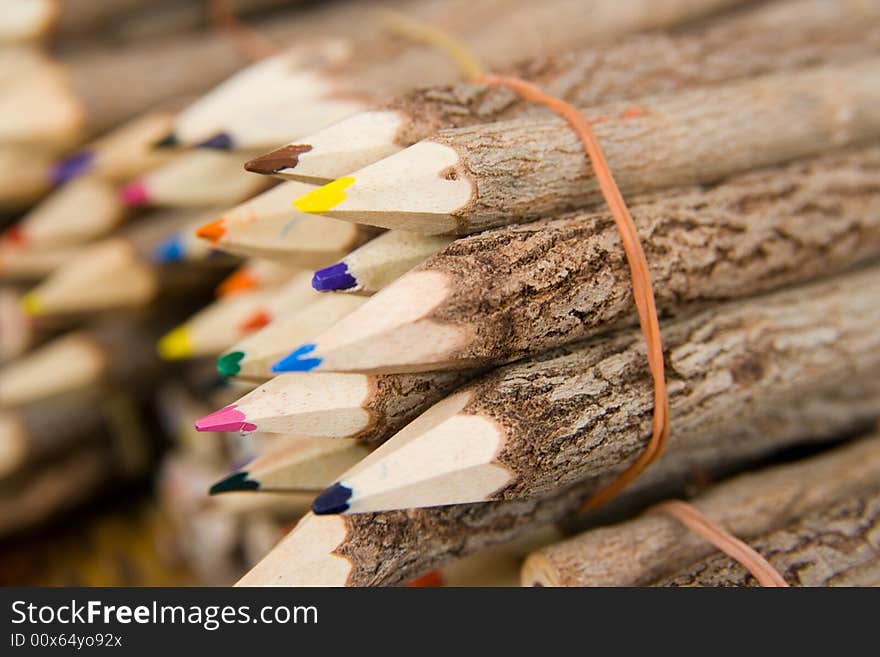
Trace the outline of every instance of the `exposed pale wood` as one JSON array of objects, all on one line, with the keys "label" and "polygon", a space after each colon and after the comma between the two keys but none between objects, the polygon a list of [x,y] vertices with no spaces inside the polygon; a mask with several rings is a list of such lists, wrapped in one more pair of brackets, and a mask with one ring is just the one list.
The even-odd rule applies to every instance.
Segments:
[{"label": "exposed pale wood", "polygon": [[[762,551],[760,537],[776,532],[806,516],[843,500],[849,504],[866,491],[875,488],[880,472],[880,443],[876,435],[872,438],[802,461],[743,475],[717,485],[692,501],[705,515],[738,537],[752,544],[752,539],[759,538],[753,546],[773,561],[773,555]],[[725,561],[715,558],[716,548],[690,532],[674,519],[660,514],[648,514],[622,524],[592,530],[540,550],[529,558],[523,568],[523,584],[528,585],[541,584],[545,586],[623,586],[644,585],[671,577],[695,563]]]},{"label": "exposed pale wood", "polygon": [[[793,0],[763,4],[682,33],[645,35],[547,58],[539,58],[519,67],[514,73],[581,107],[663,93],[777,71],[790,70],[823,63],[847,61],[879,50],[880,34],[877,29],[880,4],[836,2],[821,0]],[[509,89],[468,84],[461,85],[417,89],[384,105],[381,109],[360,113],[292,143],[304,147],[288,153],[277,151],[260,162],[265,172],[313,183],[324,183],[365,166],[444,129],[540,114],[546,110],[521,99]]]},{"label": "exposed pale wood", "polygon": [[66,264],[55,271],[26,295],[23,300],[32,314],[43,316],[78,314],[141,307],[157,298],[160,293],[164,296],[171,297],[209,285],[216,280],[217,274],[213,268],[203,266],[197,267],[175,264],[160,265],[153,261],[153,253],[158,243],[166,238],[173,229],[193,220],[198,214],[190,210],[176,209],[152,214],[126,228],[116,236],[97,242],[85,248]]},{"label": "exposed pale wood", "polygon": [[[560,219],[494,230],[457,241],[371,298],[363,307],[316,338],[315,355],[324,359],[318,370],[401,371],[464,367],[513,359],[636,321],[631,291],[631,279],[615,225],[609,214],[581,212]],[[694,306],[743,296],[832,273],[880,253],[880,199],[877,182],[880,171],[880,149],[873,146],[741,175],[712,188],[694,188],[632,201],[631,211],[645,250],[658,306],[663,315],[677,315]]]},{"label": "exposed pale wood", "polygon": [[269,187],[264,178],[245,171],[241,168],[241,155],[211,151],[200,150],[185,154],[163,166],[148,173],[137,181],[145,188],[148,203],[152,205],[176,207],[206,207],[237,203]]},{"label": "exposed pale wood", "polygon": [[354,438],[364,443],[374,445],[381,443],[425,410],[474,376],[476,372],[459,370],[450,372],[390,375],[288,373],[278,375],[235,402],[235,409],[244,415],[244,421],[255,426],[258,431],[328,438]]},{"label": "exposed pale wood", "polygon": [[277,293],[271,288],[221,298],[198,312],[163,338],[168,350],[163,350],[161,341],[159,347],[162,356],[171,360],[193,358],[203,356],[216,356],[253,330],[246,327],[246,323],[255,313],[266,307]]},{"label": "exposed pale wood", "polygon": [[85,176],[71,182],[56,190],[23,217],[18,226],[26,248],[34,249],[55,248],[86,243],[109,233],[123,221],[128,213],[118,196],[116,186],[95,176]]},{"label": "exposed pale wood", "polygon": [[[281,262],[312,268],[320,267],[334,262],[376,234],[378,229],[335,220],[317,219],[297,211],[292,206],[293,199],[313,188],[298,182],[288,182],[270,189],[224,213],[220,219],[224,233],[216,240],[217,247],[239,255],[268,258]],[[237,154],[236,160],[240,170],[241,156]],[[248,176],[257,177],[250,173],[243,173]]]},{"label": "exposed pale wood", "polygon": [[164,149],[155,149],[153,145],[167,134],[172,124],[175,114],[169,111],[158,110],[137,116],[98,139],[84,149],[94,155],[91,172],[112,182],[125,182],[150,170],[169,162],[179,156],[175,152]]},{"label": "exposed pale wood", "polygon": [[352,441],[329,441],[317,439],[289,436],[282,436],[275,444],[239,471],[245,475],[248,481],[256,483],[259,491],[275,492],[296,491],[312,491],[316,493],[331,483],[343,472],[369,453],[371,449]]},{"label": "exposed pale wood", "polygon": [[[618,119],[633,103],[589,108],[588,117],[612,117],[594,128],[623,194],[628,196],[676,186],[712,182],[733,174],[814,154],[880,137],[880,117],[872,110],[880,101],[880,58],[847,65],[764,76],[730,84],[637,100],[640,115]],[[335,218],[435,234],[470,234],[495,226],[530,221],[573,208],[594,206],[602,201],[592,168],[575,133],[560,119],[524,119],[438,132],[435,136],[339,180],[350,181],[331,202],[315,204],[314,210]]]},{"label": "exposed pale wood", "polygon": [[[551,351],[489,373],[431,408],[340,478],[340,484],[351,491],[345,514],[548,495],[556,489],[585,479],[606,482],[639,455],[652,428],[653,392],[640,331],[631,330],[556,352]],[[794,433],[778,432],[767,419],[776,409],[820,399],[833,386],[863,385],[880,364],[880,336],[875,329],[880,321],[880,269],[874,268],[801,287],[716,308],[686,320],[667,322],[663,328],[672,431],[664,459],[684,461],[705,469],[729,461],[764,455],[798,441],[827,438],[823,431],[813,435],[814,427],[801,427]]]},{"label": "exposed pale wood", "polygon": [[237,343],[226,352],[240,352],[244,354],[240,362],[240,372],[236,375],[247,378],[265,379],[273,376],[272,365],[291,351],[360,306],[366,299],[358,296],[334,294],[320,297],[300,309],[287,312],[274,318],[269,325]]},{"label": "exposed pale wood", "polygon": [[388,231],[363,245],[346,256],[340,262],[345,265],[348,274],[355,279],[355,286],[338,291],[368,295],[378,291],[449,244],[453,238],[442,236],[431,236],[403,231]]}]

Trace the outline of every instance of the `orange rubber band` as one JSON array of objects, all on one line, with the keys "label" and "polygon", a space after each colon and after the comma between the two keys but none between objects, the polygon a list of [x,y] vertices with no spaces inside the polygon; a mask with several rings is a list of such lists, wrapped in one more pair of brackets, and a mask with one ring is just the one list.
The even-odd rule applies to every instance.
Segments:
[{"label": "orange rubber band", "polygon": [[654,385],[654,412],[651,438],[640,456],[613,481],[590,496],[579,509],[585,511],[606,504],[635,479],[659,456],[666,444],[670,429],[668,391],[666,387],[662,343],[656,306],[648,265],[635,225],[589,121],[573,105],[546,93],[534,85],[518,78],[490,74],[483,76],[476,81],[489,85],[509,87],[528,100],[546,106],[568,122],[582,143],[593,167],[598,185],[611,212],[622,241],[631,275],[634,300],[638,311],[640,326],[646,343],[648,362]]},{"label": "orange rubber band", "polygon": [[676,500],[672,500],[661,503],[650,508],[646,513],[662,513],[670,516],[679,522],[689,530],[707,541],[745,567],[763,587],[789,587],[789,585],[767,560],[754,549],[710,520],[691,504]]},{"label": "orange rubber band", "polygon": [[269,39],[244,23],[237,17],[231,0],[208,0],[208,12],[210,20],[216,30],[225,36],[239,52],[252,61],[257,61],[277,53],[278,49]]}]

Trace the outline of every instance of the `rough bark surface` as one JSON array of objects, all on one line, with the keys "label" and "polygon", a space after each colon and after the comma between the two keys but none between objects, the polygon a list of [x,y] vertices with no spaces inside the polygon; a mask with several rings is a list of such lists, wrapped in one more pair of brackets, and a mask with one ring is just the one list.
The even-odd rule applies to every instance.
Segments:
[{"label": "rough bark surface", "polygon": [[[343,516],[348,527],[348,538],[335,552],[351,561],[353,567],[346,586],[373,586],[401,584],[451,560],[476,552],[488,546],[507,542],[545,525],[563,520],[575,512],[585,497],[595,489],[594,482],[588,482],[558,491],[551,497],[499,502]],[[808,427],[813,420],[823,424],[826,437],[864,425],[864,415],[867,408],[880,409],[880,384],[872,390],[859,389],[826,399],[809,399],[800,407],[788,409],[775,418],[776,426]],[[690,466],[665,457],[652,467],[651,476],[637,482],[628,494],[636,494],[652,481],[679,476]],[[663,543],[667,551],[681,544],[683,553],[689,555],[700,538],[688,543],[688,533],[670,519],[670,533],[676,543]],[[626,560],[635,550],[636,544],[616,543],[607,549]],[[797,508],[798,500],[794,497],[788,506]],[[796,489],[800,495],[808,497],[801,487]],[[863,419],[851,417],[852,410]]]},{"label": "rough bark surface", "polygon": [[[757,455],[809,437],[814,427],[773,428],[773,410],[798,404],[815,393],[876,375],[880,364],[880,268],[873,268],[838,278],[705,311],[689,320],[668,323],[663,330],[672,430],[666,453],[705,467],[735,457]],[[489,417],[500,427],[505,439],[495,459],[515,474],[509,485],[494,494],[494,499],[509,499],[548,494],[559,487],[587,478],[606,478],[636,458],[650,434],[653,409],[653,388],[640,331],[635,330],[549,353],[496,370],[467,388],[475,391],[462,413]]]},{"label": "rough bark surface", "polygon": [[[717,87],[640,99],[641,115],[595,124],[595,131],[623,194],[640,194],[668,188],[716,181],[726,176],[821,153],[832,148],[855,144],[880,137],[880,115],[874,110],[880,102],[880,60],[874,59],[848,66],[766,76]],[[457,222],[456,233],[462,235],[482,231],[490,227],[530,221],[572,209],[594,206],[602,200],[591,165],[577,136],[561,119],[535,120],[522,119],[438,132],[432,139],[457,151],[460,160],[444,175],[470,180],[475,189],[470,202],[450,214]],[[622,103],[595,108],[598,116],[617,117],[633,106]]]},{"label": "rough bark surface", "polygon": [[371,378],[373,385],[366,408],[370,414],[371,421],[368,427],[352,437],[370,445],[377,445],[382,443],[432,405],[445,397],[454,390],[479,374],[479,370],[456,370],[447,372],[431,372],[412,374],[382,375]]},{"label": "rough bark surface", "polygon": [[[594,47],[559,56],[534,60],[513,70],[514,74],[529,80],[580,107],[664,93],[777,71],[793,70],[822,63],[844,62],[880,51],[880,32],[877,13],[857,11],[852,4],[818,0],[777,4],[726,19],[690,33],[641,35],[608,45]],[[384,106],[399,111],[408,119],[396,136],[396,142],[404,148],[440,130],[511,119],[547,111],[523,100],[509,89],[463,84],[447,87],[435,87],[416,90]]]},{"label": "rough bark surface", "polygon": [[[752,538],[772,533],[817,510],[876,487],[880,473],[880,439],[875,431],[872,437],[807,460],[739,476],[714,487],[694,500],[694,504],[708,517],[750,544]],[[540,550],[529,557],[523,569],[524,584],[540,583],[561,586],[639,586],[665,579],[701,560],[716,554],[716,548],[684,527],[676,520],[661,514],[648,514],[624,523],[592,530]]]},{"label": "rough bark surface", "polygon": [[[749,544],[767,559],[791,586],[880,586],[880,490],[875,485],[872,489],[806,515],[784,528],[749,540]],[[712,586],[716,587],[757,586],[757,581],[739,563],[721,552],[696,562],[676,573],[652,584],[656,586]]]},{"label": "rough bark surface", "polygon": [[[880,252],[880,147],[869,147],[739,176],[714,187],[637,200],[630,205],[647,257],[660,312],[671,316],[690,306],[747,295],[832,273]],[[629,271],[614,222],[610,215],[581,212],[564,218],[494,230],[456,241],[415,269],[445,272],[451,281],[449,298],[429,316],[438,323],[468,324],[474,336],[469,345],[450,357],[475,362],[509,360],[636,321]]]}]

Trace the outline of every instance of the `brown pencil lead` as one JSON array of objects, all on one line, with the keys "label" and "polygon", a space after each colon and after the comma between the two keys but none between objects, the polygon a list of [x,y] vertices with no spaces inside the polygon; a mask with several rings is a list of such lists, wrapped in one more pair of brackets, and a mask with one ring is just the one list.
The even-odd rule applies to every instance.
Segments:
[{"label": "brown pencil lead", "polygon": [[300,145],[294,144],[289,144],[248,161],[245,163],[244,167],[247,171],[267,175],[272,175],[283,169],[296,167],[298,163],[300,155],[312,150],[312,146],[307,144]]}]

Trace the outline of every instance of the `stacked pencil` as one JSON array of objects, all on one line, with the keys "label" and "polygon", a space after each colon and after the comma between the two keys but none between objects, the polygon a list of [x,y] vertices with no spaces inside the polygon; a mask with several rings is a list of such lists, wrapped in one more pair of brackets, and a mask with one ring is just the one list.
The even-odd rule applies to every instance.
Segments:
[{"label": "stacked pencil", "polygon": [[[0,124],[0,160],[30,148],[33,164],[0,200],[23,211],[1,236],[0,265],[15,314],[0,376],[0,429],[11,436],[0,456],[0,487],[28,492],[33,508],[8,512],[10,534],[73,504],[77,497],[47,483],[92,481],[96,491],[117,466],[119,415],[99,410],[123,394],[162,439],[138,472],[154,476],[170,536],[165,551],[202,583],[243,585],[422,586],[755,585],[757,577],[666,512],[685,507],[748,543],[789,586],[880,584],[876,526],[880,342],[880,4],[795,0],[617,0],[337,2],[280,9],[265,0],[240,4],[258,13],[195,29],[203,15],[132,2],[131,12],[95,14],[94,24],[115,25],[132,62],[98,43],[89,53],[76,43],[91,27],[64,27],[64,12],[55,15],[64,82],[5,82],[23,98],[53,99],[53,115]],[[588,119],[634,223],[659,314],[671,434],[658,459],[598,510],[583,507],[643,456],[654,430],[657,393],[639,321],[644,319],[616,208],[606,206],[605,172],[564,119],[489,78],[462,74],[473,63],[538,86]],[[120,99],[110,71],[135,75],[159,44],[163,51],[148,84]],[[830,551],[824,538],[834,531],[851,537],[846,547]],[[46,71],[45,61],[15,52],[30,71]],[[140,29],[132,11],[168,18]],[[44,31],[33,16],[28,40]],[[166,82],[163,63],[182,72]]]}]

